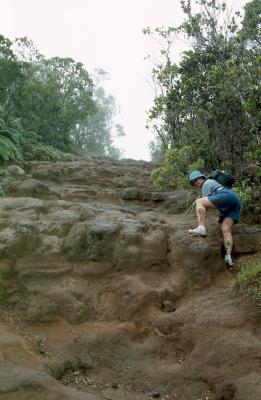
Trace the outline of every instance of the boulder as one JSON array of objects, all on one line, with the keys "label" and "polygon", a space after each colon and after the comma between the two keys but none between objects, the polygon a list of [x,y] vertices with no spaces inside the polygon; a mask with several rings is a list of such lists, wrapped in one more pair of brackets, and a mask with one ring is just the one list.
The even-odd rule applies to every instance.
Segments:
[{"label": "boulder", "polygon": [[67,259],[74,260],[91,260],[95,261],[100,260],[110,261],[112,257],[115,239],[118,228],[117,224],[107,220],[101,220],[100,217],[92,220],[81,223],[78,223],[73,226],[64,240],[63,247],[63,251]]},{"label": "boulder", "polygon": [[17,176],[21,176],[25,175],[25,171],[20,167],[16,165],[11,165],[6,168],[8,172],[12,175]]},{"label": "boulder", "polygon": [[147,226],[135,223],[125,225],[119,233],[114,249],[113,260],[117,268],[124,269],[135,267],[146,268],[155,264],[164,263],[167,257],[167,242],[165,233],[160,230],[145,231]]},{"label": "boulder", "polygon": [[138,188],[136,187],[128,187],[124,189],[119,193],[119,197],[124,200],[138,200],[139,198],[140,192]]},{"label": "boulder", "polygon": [[29,220],[25,220],[16,223],[15,226],[5,228],[1,231],[0,236],[0,256],[3,257],[16,258],[20,256],[28,254],[33,252],[36,248],[39,242],[39,234],[37,226]]}]

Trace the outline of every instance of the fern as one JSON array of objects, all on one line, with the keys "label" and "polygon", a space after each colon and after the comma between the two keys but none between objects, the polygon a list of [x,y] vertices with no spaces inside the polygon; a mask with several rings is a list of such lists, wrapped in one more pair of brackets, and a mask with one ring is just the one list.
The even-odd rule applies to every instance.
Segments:
[{"label": "fern", "polygon": [[21,118],[16,118],[10,121],[10,126],[11,124],[12,128],[14,128],[20,132],[18,133],[22,132],[23,128],[22,125]]},{"label": "fern", "polygon": [[50,145],[47,145],[42,137],[36,133],[31,131],[23,131],[20,118],[18,118],[11,121],[10,124],[6,125],[4,120],[0,118],[0,163],[6,163],[24,159],[27,160],[44,160],[57,161],[59,160],[64,161],[71,160],[71,155],[64,153]]},{"label": "fern", "polygon": [[0,119],[0,161],[5,162],[20,160],[22,159],[22,154],[21,154],[19,146],[21,137],[21,133],[18,129],[12,128],[7,127],[3,119]]},{"label": "fern", "polygon": [[39,135],[36,133],[32,131],[24,131],[22,136],[21,141],[22,145],[31,144],[31,145],[36,144],[36,145],[42,142],[43,140],[43,138]]},{"label": "fern", "polygon": [[0,160],[4,161],[5,162],[10,161],[21,160],[22,158],[21,152],[20,151],[17,145],[15,144],[9,139],[3,136],[0,136]]},{"label": "fern", "polygon": [[28,160],[38,160],[59,161],[71,161],[72,157],[69,153],[64,153],[50,145],[48,145],[41,143],[26,143],[23,147],[23,154],[25,159]]},{"label": "fern", "polygon": [[3,129],[0,129],[0,137],[3,136],[7,138],[13,142],[14,143],[18,145],[19,144],[21,135],[19,131],[15,129],[7,128]]}]

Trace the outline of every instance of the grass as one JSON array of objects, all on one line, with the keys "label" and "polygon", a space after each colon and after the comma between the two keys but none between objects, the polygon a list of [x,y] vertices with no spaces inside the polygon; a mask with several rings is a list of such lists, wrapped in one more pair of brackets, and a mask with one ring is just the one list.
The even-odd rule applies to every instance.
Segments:
[{"label": "grass", "polygon": [[242,295],[246,297],[259,308],[261,313],[261,261],[255,263],[243,266],[242,267],[235,277],[232,282],[232,289],[234,293]]}]

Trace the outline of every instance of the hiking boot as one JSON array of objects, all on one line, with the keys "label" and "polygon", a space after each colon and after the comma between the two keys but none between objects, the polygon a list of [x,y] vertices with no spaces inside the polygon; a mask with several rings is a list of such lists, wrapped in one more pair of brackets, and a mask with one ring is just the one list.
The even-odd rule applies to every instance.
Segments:
[{"label": "hiking boot", "polygon": [[230,254],[226,254],[224,258],[224,259],[226,266],[230,272],[232,272],[234,265],[233,260]]},{"label": "hiking boot", "polygon": [[206,230],[205,226],[201,225],[198,226],[198,227],[194,229],[190,229],[189,232],[191,234],[200,236],[205,237],[206,237]]}]

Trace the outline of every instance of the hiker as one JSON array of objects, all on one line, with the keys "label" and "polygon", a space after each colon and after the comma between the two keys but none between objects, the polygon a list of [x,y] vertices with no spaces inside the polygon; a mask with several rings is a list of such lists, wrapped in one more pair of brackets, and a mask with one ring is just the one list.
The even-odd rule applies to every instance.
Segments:
[{"label": "hiker", "polygon": [[199,171],[193,171],[188,178],[191,185],[201,188],[202,193],[202,197],[196,200],[196,211],[198,222],[198,226],[194,229],[190,229],[189,233],[200,236],[205,237],[206,235],[205,220],[207,209],[218,209],[220,214],[218,222],[221,223],[221,229],[226,253],[224,259],[225,263],[230,270],[233,268],[233,260],[231,256],[233,246],[232,227],[235,224],[239,221],[241,204],[238,196],[231,188],[225,187],[214,179],[209,179]]}]

